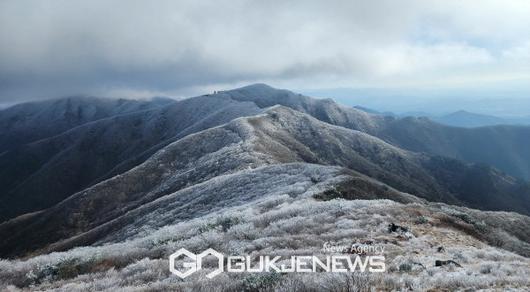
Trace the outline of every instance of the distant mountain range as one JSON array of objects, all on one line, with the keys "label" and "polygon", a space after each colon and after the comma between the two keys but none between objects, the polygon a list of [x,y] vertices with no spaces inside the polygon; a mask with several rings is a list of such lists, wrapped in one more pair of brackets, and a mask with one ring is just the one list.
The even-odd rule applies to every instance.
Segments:
[{"label": "distant mountain range", "polygon": [[470,128],[475,127],[480,127],[498,125],[530,125],[530,117],[503,118],[487,115],[473,113],[461,110],[450,114],[438,117],[432,117],[433,120],[442,124],[459,127],[466,127]]},{"label": "distant mountain range", "polygon": [[503,119],[497,117],[485,115],[477,114],[461,110],[450,114],[439,117],[432,117],[433,120],[442,124],[459,127],[478,127],[495,125],[510,124]]},{"label": "distant mountain range", "polygon": [[500,125],[530,125],[530,116],[522,117],[499,117],[488,115],[474,113],[463,110],[458,111],[445,115],[440,116],[431,114],[426,112],[407,112],[399,114],[391,112],[382,112],[372,109],[360,106],[354,106],[354,108],[373,114],[396,117],[426,117],[441,124],[451,126],[458,127],[471,128]]}]

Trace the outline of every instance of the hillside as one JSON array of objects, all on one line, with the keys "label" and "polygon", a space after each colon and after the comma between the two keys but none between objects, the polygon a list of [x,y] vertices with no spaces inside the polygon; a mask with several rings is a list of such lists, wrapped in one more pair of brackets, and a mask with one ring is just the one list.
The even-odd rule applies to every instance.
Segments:
[{"label": "hillside", "polygon": [[[21,146],[0,155],[0,200],[2,204],[0,221],[25,213],[47,208],[81,190],[133,168],[167,145],[189,134],[228,122],[234,118],[256,114],[267,107],[279,104],[306,113],[324,122],[364,132],[404,149],[463,160],[469,162],[488,164],[517,177],[527,178],[530,174],[530,151],[527,146],[530,142],[530,128],[511,126],[486,127],[477,129],[465,129],[443,126],[422,118],[395,118],[369,114],[363,111],[339,105],[332,101],[314,99],[284,90],[279,90],[260,83],[238,89],[192,98],[143,111],[104,118],[74,128],[55,136]],[[501,193],[495,191],[495,195],[483,194],[486,189],[471,188],[466,196],[477,202],[473,207],[524,211],[525,207],[515,202],[524,201],[525,182],[515,181],[510,184],[519,186],[505,188],[501,186],[502,192],[510,194],[500,204],[493,202]],[[494,171],[490,172],[487,167],[477,172],[458,176],[457,180],[446,181],[444,188],[460,188],[466,177],[484,185],[488,185],[489,177],[502,177],[506,175]],[[121,106],[113,112],[125,111]],[[481,196],[491,198],[482,201]],[[404,191],[413,191],[406,187]]]},{"label": "hillside", "polygon": [[[530,217],[522,214],[530,214],[530,185],[486,164],[477,164],[451,158],[463,154],[466,147],[487,138],[506,136],[508,142],[493,141],[482,149],[488,151],[497,144],[507,148],[524,141],[524,127],[489,127],[474,129],[446,127],[421,118],[400,119],[380,116],[341,106],[330,100],[318,100],[259,84],[243,88],[195,97],[142,110],[110,115],[69,128],[58,134],[25,144],[0,154],[0,186],[1,214],[6,221],[0,223],[0,290],[17,291],[49,290],[66,291],[106,290],[189,291],[368,291],[372,288],[383,290],[454,290],[458,288],[504,290],[524,289],[530,285],[527,275],[530,271]],[[322,276],[300,273],[224,273],[211,280],[205,278],[208,267],[183,280],[173,275],[167,269],[169,255],[183,247],[195,253],[210,247],[225,254],[243,254],[254,258],[263,254],[283,256],[345,254],[325,250],[330,245],[384,247],[386,273],[329,273]]]},{"label": "hillside", "polygon": [[370,114],[361,110],[340,105],[328,99],[324,100],[318,100],[307,97],[285,90],[280,90],[261,84],[256,84],[239,89],[222,92],[222,94],[227,94],[238,100],[255,101],[261,108],[279,104],[307,113],[320,120],[325,122],[368,133],[401,148],[417,152],[425,152],[429,154],[449,157],[469,162],[487,164],[493,166],[510,175],[526,180],[530,180],[530,147],[530,126],[496,126],[466,129],[442,125],[431,121],[426,118],[418,118],[414,117],[400,118]]},{"label": "hillside", "polygon": [[113,116],[156,108],[174,102],[173,100],[165,98],[155,98],[151,100],[142,101],[138,100],[114,99],[80,96],[33,102],[18,104],[0,111],[0,153],[17,147],[24,144],[60,134],[68,130],[86,123]]},{"label": "hillside", "polygon": [[[528,230],[523,228],[517,236],[507,236],[514,226],[528,226],[530,218],[516,214],[500,212],[484,212],[440,204],[416,203],[404,204],[386,200],[348,200],[336,199],[325,201],[314,198],[331,190],[328,185],[334,183],[333,172],[296,166],[281,169],[282,176],[261,175],[250,180],[252,173],[275,173],[269,166],[265,172],[255,169],[241,175],[250,179],[237,182],[238,186],[251,181],[252,190],[260,190],[259,195],[235,206],[225,203],[223,196],[218,197],[219,207],[203,215],[173,224],[166,220],[164,227],[155,230],[140,228],[145,223],[137,220],[133,235],[126,235],[129,240],[122,241],[117,238],[110,238],[96,245],[71,249],[65,252],[54,253],[18,260],[0,261],[0,288],[17,291],[64,289],[71,291],[104,290],[133,290],[142,289],[154,291],[205,291],[250,290],[258,288],[263,291],[306,291],[323,290],[368,291],[372,289],[391,290],[455,290],[460,289],[523,290],[530,285],[527,275],[530,271],[529,258],[502,249],[507,248],[524,255],[529,256]],[[210,247],[224,254],[278,255],[284,258],[295,255],[313,254],[322,257],[335,253],[323,249],[330,242],[337,245],[369,245],[384,249],[387,273],[330,273],[324,274],[288,273],[223,273],[210,280],[204,276],[212,269],[206,268],[183,280],[173,275],[167,269],[169,255],[183,246],[196,253]],[[408,233],[388,232],[389,223],[407,227]],[[196,200],[211,201],[209,189],[195,193]],[[435,261],[452,261],[457,264],[438,267]],[[313,179],[320,179],[320,183],[312,184]],[[248,189],[236,194],[249,194]],[[287,259],[278,263],[288,264]],[[154,217],[165,213],[159,211]],[[184,210],[175,210],[174,215]]]},{"label": "hillside", "polygon": [[[243,203],[256,197],[262,197],[276,189],[287,194],[295,180],[281,181],[288,169],[281,165],[288,163],[304,163],[299,167],[313,173],[316,166],[322,175],[330,171],[329,179],[336,179],[336,196],[346,193],[361,193],[362,198],[387,198],[402,202],[419,201],[405,192],[430,200],[496,209],[513,209],[528,214],[530,192],[509,179],[486,168],[480,172],[490,174],[481,180],[462,185],[446,179],[471,173],[477,169],[458,162],[432,164],[435,158],[402,150],[365,133],[327,124],[286,107],[276,106],[257,116],[237,119],[225,125],[208,129],[185,137],[165,147],[139,166],[76,194],[44,211],[19,217],[0,225],[0,235],[5,239],[0,247],[3,257],[23,254],[32,250],[51,251],[92,244],[111,236],[123,241],[138,232],[197,217],[224,206]],[[263,172],[270,173],[266,165],[278,165],[269,176],[279,179],[272,188],[267,185]],[[299,179],[302,190],[323,180],[306,174],[306,179]],[[475,189],[482,190],[485,182],[489,184],[483,195],[485,200],[477,201]],[[496,204],[487,206],[490,197]],[[524,192],[511,194],[515,188]],[[294,174],[307,171],[297,169]],[[200,200],[197,194],[206,194]],[[256,178],[243,178],[249,175]],[[343,167],[339,172],[337,165]]]},{"label": "hillside", "polygon": [[142,162],[155,151],[172,141],[188,134],[227,122],[242,115],[251,115],[261,111],[251,103],[235,102],[228,98],[216,98],[204,96],[172,103],[162,107],[105,118],[73,128],[59,135],[21,146],[16,149],[0,154],[0,221],[25,213],[40,210],[54,205],[74,193],[119,173],[114,168],[127,170]]},{"label": "hillside", "polygon": [[497,126],[474,128],[460,128],[441,125],[424,118],[406,118],[390,120],[382,131],[378,133],[379,137],[390,143],[415,152],[422,152],[449,157],[469,162],[488,164],[512,176],[526,180],[530,179],[530,148],[526,147],[530,141],[530,127],[524,126]]}]

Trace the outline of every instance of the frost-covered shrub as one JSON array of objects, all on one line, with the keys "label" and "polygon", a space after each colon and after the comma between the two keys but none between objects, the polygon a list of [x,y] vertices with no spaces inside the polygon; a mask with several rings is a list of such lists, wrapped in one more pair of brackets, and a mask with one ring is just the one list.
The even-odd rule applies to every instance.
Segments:
[{"label": "frost-covered shrub", "polygon": [[[27,260],[0,261],[0,292],[16,286],[35,290],[58,289],[62,291],[91,291],[95,290],[124,291],[239,291],[258,287],[263,291],[369,291],[371,287],[377,290],[398,291],[412,289],[419,291],[438,290],[505,288],[519,288],[529,286],[527,259],[501,249],[483,244],[466,232],[462,232],[459,226],[474,228],[471,224],[444,213],[430,213],[418,204],[412,207],[384,200],[360,201],[348,201],[340,200],[320,201],[283,196],[279,203],[249,204],[227,209],[198,218],[162,228],[150,234],[127,241],[73,249],[66,252],[48,254],[31,258]],[[267,274],[236,274],[224,273],[210,280],[204,278],[205,269],[183,280],[169,273],[167,256],[183,246],[194,253],[211,247],[225,254],[274,255],[285,257],[310,254],[323,255],[322,247],[324,242],[331,241],[349,246],[354,240],[369,240],[371,244],[384,245],[388,272],[381,274],[360,273],[348,274],[336,273],[271,275]],[[409,227],[418,217],[418,208],[433,226],[418,225],[414,226],[415,237],[407,238],[385,231],[390,222]],[[434,267],[434,261],[441,258],[456,260],[463,268]],[[452,219],[455,225],[439,224],[444,217]],[[436,246],[444,246],[445,250],[442,254],[435,251]],[[488,264],[492,270],[486,274],[482,273]],[[505,244],[516,241],[508,235]],[[487,235],[502,237],[502,232]]]},{"label": "frost-covered shrub", "polygon": [[480,273],[485,274],[490,274],[492,271],[492,266],[490,265],[485,265],[480,268]]},{"label": "frost-covered shrub", "polygon": [[458,218],[465,222],[469,224],[471,224],[475,223],[474,220],[472,220],[471,216],[465,213],[454,210],[448,214],[454,217]]},{"label": "frost-covered shrub", "polygon": [[266,291],[271,289],[280,284],[281,278],[281,274],[277,273],[271,272],[270,273],[252,274],[249,275],[242,280],[241,290],[250,292],[253,291]]},{"label": "frost-covered shrub", "polygon": [[227,232],[227,236],[229,236],[235,240],[253,240],[259,237],[259,233],[252,223],[242,223],[231,227]]},{"label": "frost-covered shrub", "polygon": [[481,233],[485,233],[488,232],[488,228],[484,221],[479,221],[481,222],[475,222],[473,225],[477,231]]},{"label": "frost-covered shrub", "polygon": [[427,218],[424,216],[420,216],[415,220],[415,224],[427,224],[429,222]]},{"label": "frost-covered shrub", "polygon": [[227,232],[231,227],[241,222],[241,219],[237,217],[226,217],[222,218],[218,218],[215,222],[211,222],[207,223],[200,227],[199,228],[199,232],[201,233],[206,232],[213,229],[219,229],[223,232]]},{"label": "frost-covered shrub", "polygon": [[404,262],[406,263],[401,263],[398,268],[399,271],[402,272],[410,272],[412,269],[412,264],[409,262]]}]

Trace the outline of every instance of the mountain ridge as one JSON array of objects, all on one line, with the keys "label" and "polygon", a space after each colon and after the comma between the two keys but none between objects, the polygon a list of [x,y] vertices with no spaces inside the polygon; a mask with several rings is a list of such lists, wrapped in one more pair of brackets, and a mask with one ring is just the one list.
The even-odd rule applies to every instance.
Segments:
[{"label": "mountain ridge", "polygon": [[[278,165],[278,176],[282,173],[281,165],[291,163],[318,164],[322,167],[341,167],[359,173],[381,182],[379,186],[369,183],[382,195],[387,188],[396,189],[392,195],[394,199],[409,201],[408,195],[399,195],[400,191],[409,190],[417,196],[431,200],[458,203],[467,198],[450,193],[450,186],[440,184],[439,178],[424,165],[430,162],[425,156],[400,149],[366,133],[324,123],[308,115],[283,106],[275,106],[256,116],[237,118],[224,125],[207,129],[185,137],[165,147],[143,163],[122,174],[97,184],[68,198],[52,208],[31,216],[15,218],[0,225],[0,232],[6,239],[1,247],[2,256],[15,255],[33,250],[51,251],[55,249],[72,248],[70,244],[81,245],[91,244],[104,238],[111,229],[113,234],[124,228],[137,218],[144,218],[148,214],[135,214],[153,202],[167,196],[177,199],[174,194],[204,182],[214,183],[222,174],[239,173],[248,169],[269,165]],[[149,212],[172,212],[160,205]],[[436,166],[436,170],[443,169],[452,174],[453,169]],[[469,167],[455,161],[463,170]],[[25,226],[22,232],[15,230],[21,225]],[[27,241],[27,246],[19,244]],[[55,226],[62,226],[58,231]],[[141,225],[133,228],[142,229]],[[530,197],[527,191],[526,198]]]},{"label": "mountain ridge", "polygon": [[[461,129],[443,126],[421,118],[408,118],[400,119],[369,114],[362,111],[342,106],[330,100],[318,100],[285,90],[279,90],[263,84],[257,84],[235,89],[186,99],[145,111],[93,121],[55,136],[24,145],[13,151],[8,151],[0,154],[0,194],[0,200],[4,206],[0,220],[49,207],[76,192],[126,171],[142,163],[157,151],[182,137],[195,132],[225,123],[237,117],[254,115],[272,106],[279,104],[308,114],[324,122],[367,133],[404,149],[459,159],[469,162],[491,164],[506,172],[524,177],[530,174],[530,151],[525,146],[530,138],[530,128],[502,126],[473,129]],[[485,150],[476,151],[479,146]],[[87,164],[87,156],[92,163]]]},{"label": "mountain ridge", "polygon": [[129,113],[137,111],[147,110],[168,104],[174,101],[167,98],[154,98],[146,101],[140,100],[102,98],[86,96],[72,96],[74,97],[59,98],[41,101],[29,102],[14,105],[0,110],[0,126],[3,130],[0,133],[0,153],[20,145],[36,141],[48,137],[57,135],[65,131],[81,125],[85,123],[121,114]]}]

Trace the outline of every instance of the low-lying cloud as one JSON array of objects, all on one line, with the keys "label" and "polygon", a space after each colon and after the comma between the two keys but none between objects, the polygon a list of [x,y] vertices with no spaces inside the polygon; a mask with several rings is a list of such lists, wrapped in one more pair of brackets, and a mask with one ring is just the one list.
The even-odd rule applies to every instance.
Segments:
[{"label": "low-lying cloud", "polygon": [[7,0],[0,2],[0,102],[11,102],[24,99],[45,98],[73,94],[88,94],[107,95],[117,92],[141,92],[145,94],[187,95],[218,86],[226,86],[260,81],[296,88],[407,86],[470,84],[517,79],[530,80],[530,4],[526,1],[387,1],[252,1],[244,0],[222,1],[63,1]]}]

